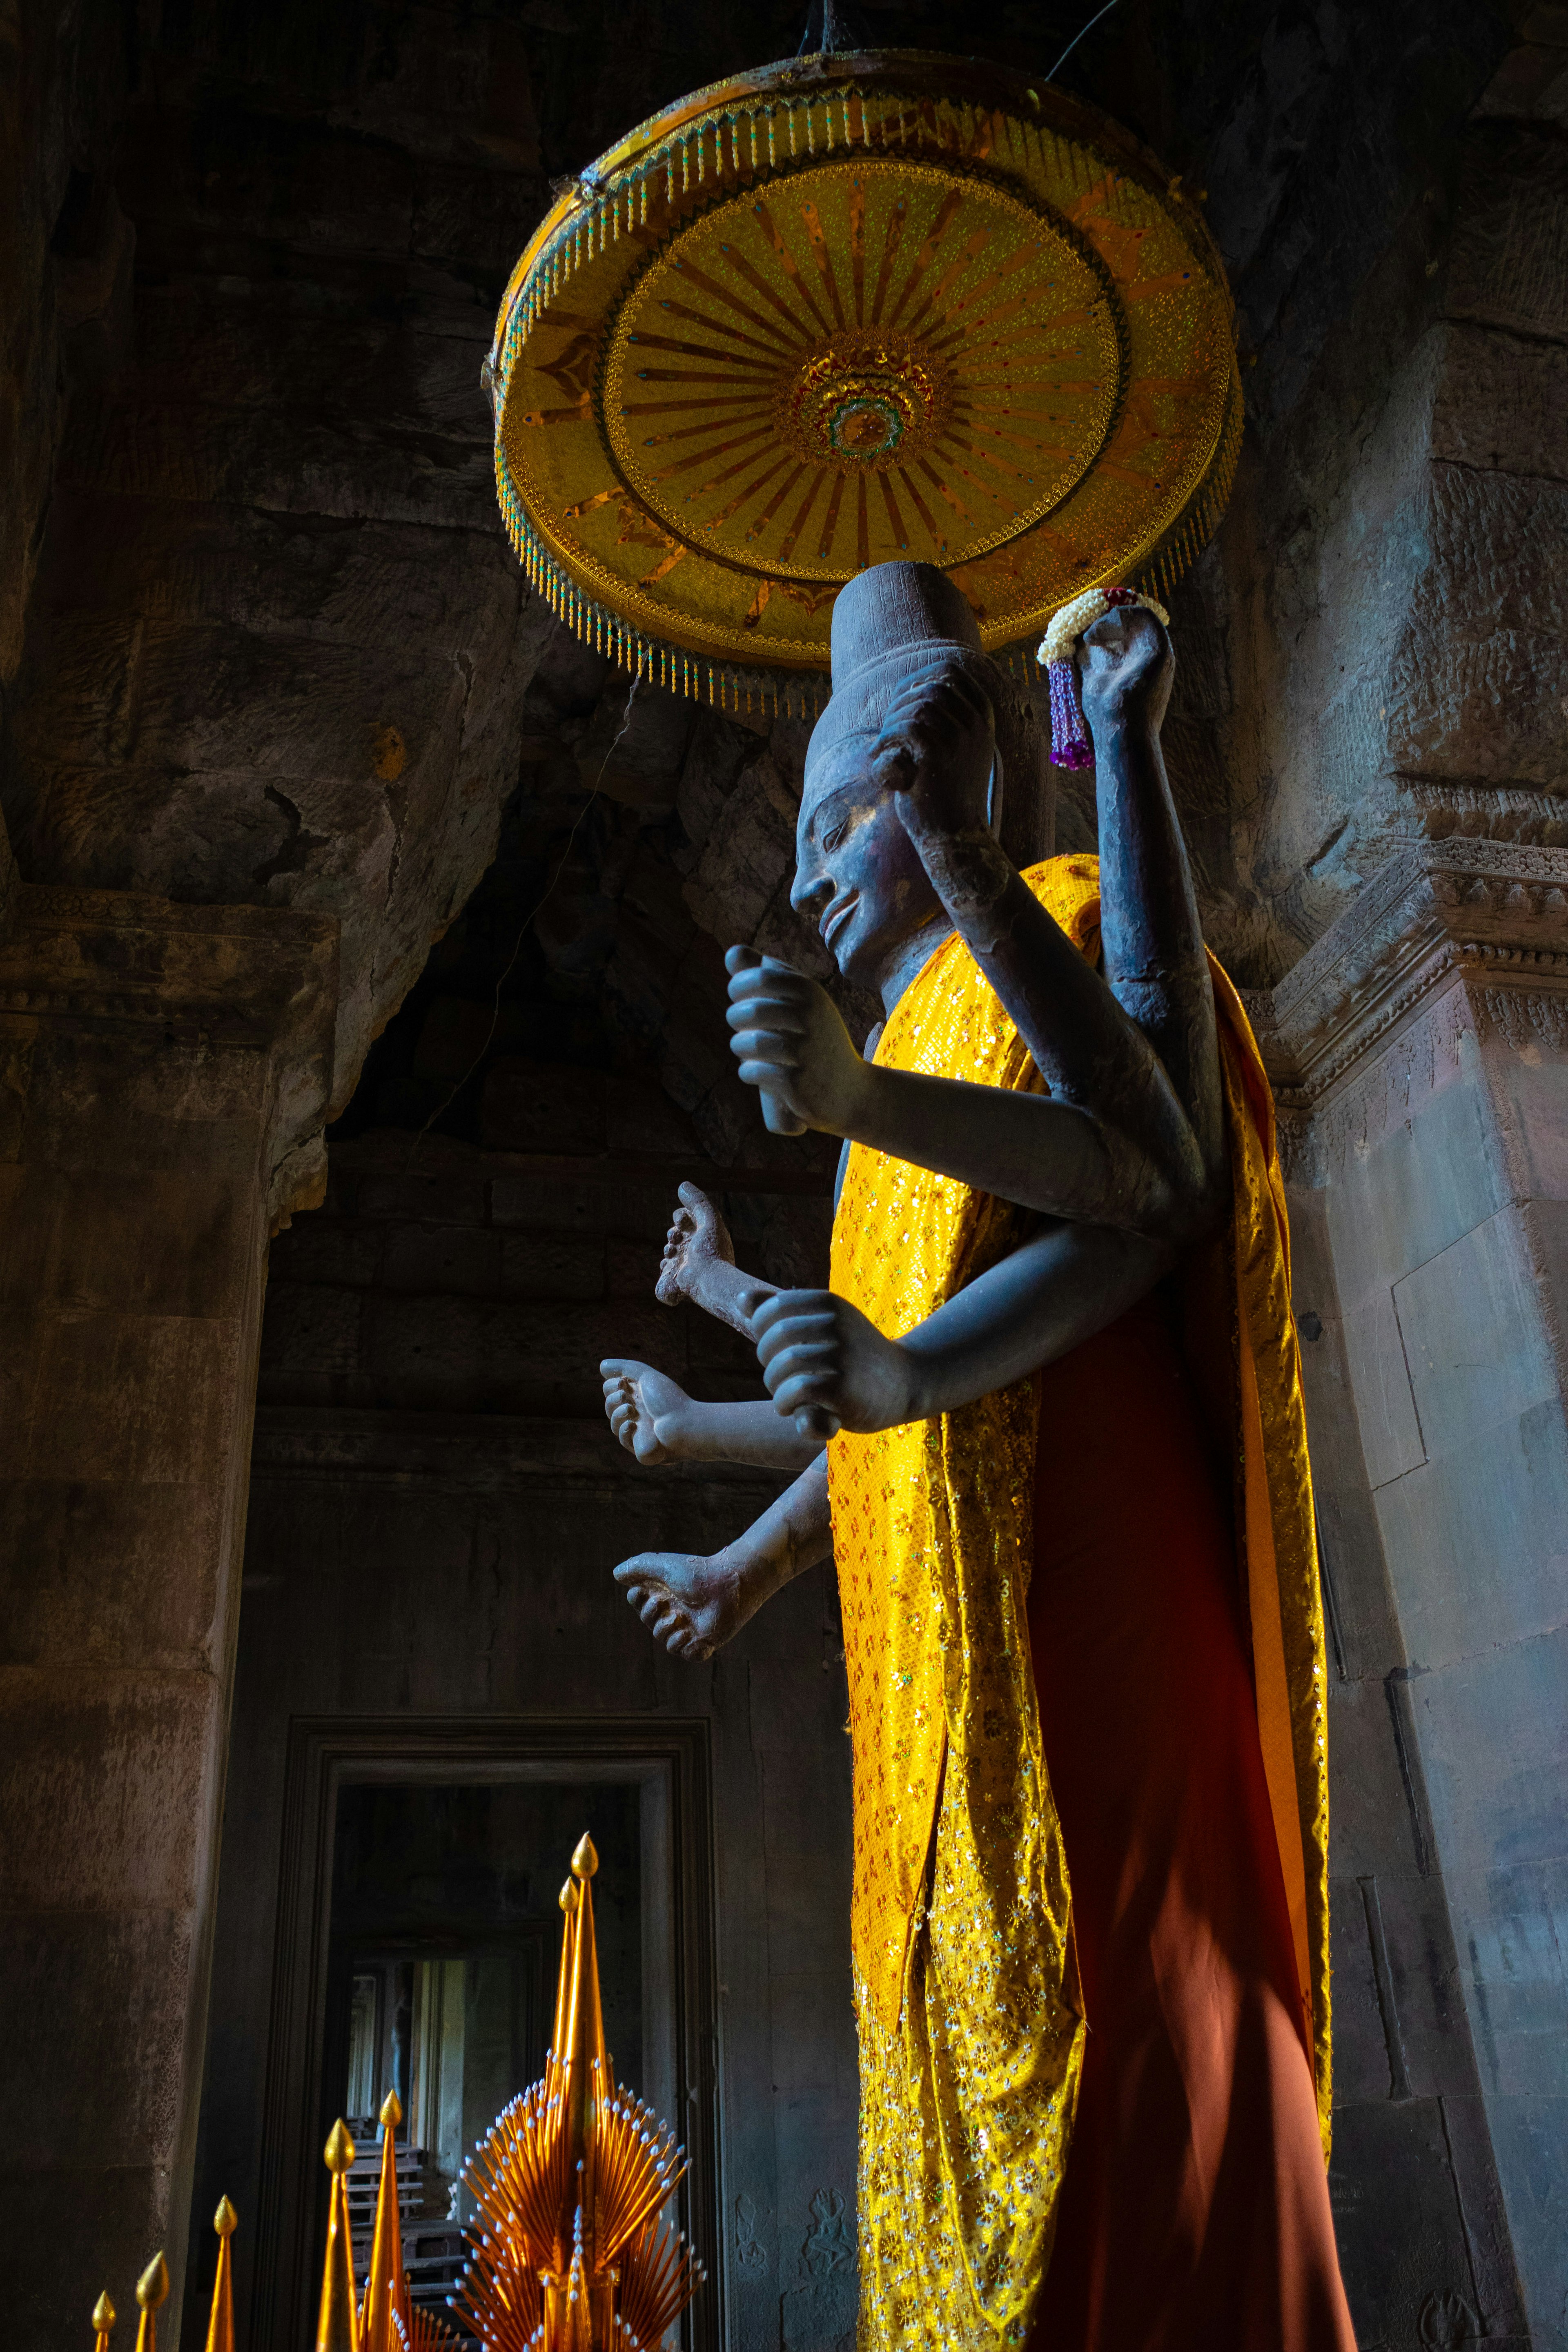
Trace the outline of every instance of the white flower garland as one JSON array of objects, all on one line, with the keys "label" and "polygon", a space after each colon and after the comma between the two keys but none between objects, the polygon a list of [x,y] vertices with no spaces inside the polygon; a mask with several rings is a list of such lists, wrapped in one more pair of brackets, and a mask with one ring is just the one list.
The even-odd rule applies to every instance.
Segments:
[{"label": "white flower garland", "polygon": [[1169,626],[1169,612],[1154,600],[1137,593],[1121,596],[1112,604],[1104,588],[1094,588],[1068,602],[1055,614],[1038,647],[1037,659],[1044,666],[1070,661],[1078,640],[1092,624],[1109,611],[1127,608],[1128,604],[1148,610],[1162,625]]}]

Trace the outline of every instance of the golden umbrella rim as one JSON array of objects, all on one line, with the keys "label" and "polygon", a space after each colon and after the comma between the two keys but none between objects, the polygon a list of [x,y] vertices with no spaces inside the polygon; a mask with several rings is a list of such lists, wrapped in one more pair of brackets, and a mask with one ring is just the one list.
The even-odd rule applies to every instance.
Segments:
[{"label": "golden umbrella rim", "polygon": [[[1051,612],[1085,589],[1123,582],[1163,597],[1211,537],[1226,508],[1239,453],[1243,417],[1233,308],[1223,264],[1197,204],[1127,130],[1088,102],[1005,67],[942,53],[893,47],[827,52],[752,68],[704,87],[647,118],[560,191],[512,268],[484,372],[496,415],[495,468],[503,519],[530,580],[578,635],[637,676],[719,705],[815,712],[827,692],[826,640],[802,646],[766,646],[749,662],[676,607],[652,626],[635,611],[637,586],[570,556],[514,482],[505,437],[508,397],[529,331],[583,266],[625,232],[642,247],[593,326],[599,337],[595,394],[602,387],[610,330],[637,279],[713,205],[795,170],[873,152],[871,108],[881,133],[890,115],[946,109],[942,131],[917,158],[1043,205],[1018,180],[989,162],[992,139],[1073,141],[1102,164],[1108,188],[1129,184],[1175,228],[1202,283],[1193,289],[1225,327],[1226,384],[1211,445],[1179,510],[1099,570],[1087,572],[1020,624],[990,632],[986,648],[1026,685],[1040,680],[1031,645]],[[606,463],[620,473],[601,429]]]}]

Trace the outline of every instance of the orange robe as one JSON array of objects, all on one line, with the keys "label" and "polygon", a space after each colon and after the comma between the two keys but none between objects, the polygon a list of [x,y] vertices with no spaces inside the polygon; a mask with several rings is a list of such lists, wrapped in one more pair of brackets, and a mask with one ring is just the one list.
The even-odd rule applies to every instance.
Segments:
[{"label": "orange robe", "polygon": [[1237,1583],[1228,1496],[1219,1494],[1164,1301],[1156,1296],[1046,1370],[1041,1380],[1029,1631],[1046,1759],[1064,1835],[1087,2033],[1079,2095],[1052,2256],[1030,2341],[1037,2352],[1354,2352],[1339,2272],[1289,1918],[1262,1760]]},{"label": "orange robe", "polygon": [[[1283,1202],[1268,1087],[1238,1000],[1215,967],[1235,1191],[1230,1235],[1193,1260],[1183,1285],[1183,1343],[1238,1470],[1234,1515],[1216,1497],[1209,1440],[1159,1314],[1143,1308],[1046,1374],[905,1429],[835,1438],[828,1463],[854,1737],[856,1831],[852,1945],[861,2064],[860,2352],[986,2352],[1034,2339],[1041,2352],[1350,2350],[1316,2134],[1328,2116],[1327,1817],[1322,1633]],[[1022,1238],[1023,1213],[948,1179],[856,1146],[834,1226],[833,1285],[892,1337],[920,1322]],[[878,1064],[1027,1090],[1041,1083],[1006,1013],[957,938],[932,955],[886,1024]],[[1051,859],[1025,878],[1086,954],[1098,953],[1097,861]]]}]

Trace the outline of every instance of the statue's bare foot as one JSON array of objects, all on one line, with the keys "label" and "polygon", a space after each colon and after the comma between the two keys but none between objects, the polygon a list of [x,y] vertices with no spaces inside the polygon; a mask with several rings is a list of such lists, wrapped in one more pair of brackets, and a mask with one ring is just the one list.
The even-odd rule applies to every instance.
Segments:
[{"label": "statue's bare foot", "polygon": [[605,1360],[600,1366],[606,1415],[617,1441],[642,1464],[650,1465],[680,1458],[677,1424],[690,1400],[676,1381],[651,1367],[633,1360]]},{"label": "statue's bare foot", "polygon": [[735,1261],[731,1240],[721,1216],[708,1196],[695,1184],[684,1181],[679,1187],[678,1206],[667,1238],[655,1295],[661,1303],[673,1306],[688,1299],[697,1300],[703,1273],[713,1263],[732,1266]]},{"label": "statue's bare foot", "polygon": [[663,1552],[644,1552],[630,1558],[613,1570],[614,1576],[656,1639],[674,1655],[692,1663],[702,1663],[745,1622],[740,1600],[740,1578],[726,1551],[711,1557]]}]

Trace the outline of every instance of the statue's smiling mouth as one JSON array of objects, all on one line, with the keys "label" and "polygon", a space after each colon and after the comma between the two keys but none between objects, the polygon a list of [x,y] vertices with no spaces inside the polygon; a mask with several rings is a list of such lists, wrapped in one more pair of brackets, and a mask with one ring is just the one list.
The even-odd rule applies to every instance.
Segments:
[{"label": "statue's smiling mouth", "polygon": [[831,946],[834,935],[841,929],[858,903],[859,893],[853,892],[830,905],[819,926],[820,934],[825,943]]}]

